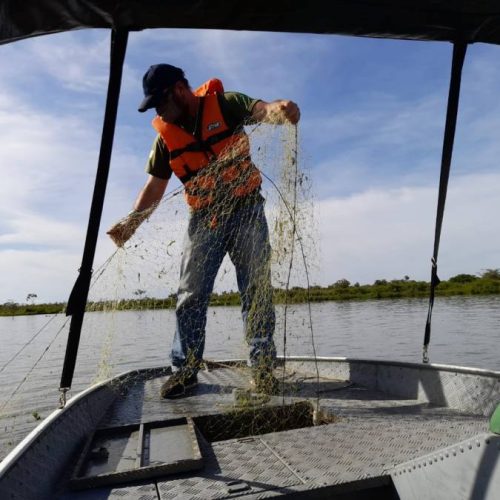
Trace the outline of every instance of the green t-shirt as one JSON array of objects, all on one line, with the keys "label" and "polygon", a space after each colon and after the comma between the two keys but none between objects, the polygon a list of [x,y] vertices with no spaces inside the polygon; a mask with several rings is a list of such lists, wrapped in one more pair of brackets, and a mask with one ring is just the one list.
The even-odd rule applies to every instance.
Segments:
[{"label": "green t-shirt", "polygon": [[[252,110],[254,106],[259,100],[250,97],[244,94],[235,92],[226,92],[218,96],[220,108],[226,122],[230,128],[236,128],[243,125],[252,123],[251,116]],[[152,147],[145,170],[149,174],[162,179],[170,179],[172,172],[170,165],[170,157],[169,152],[165,144],[160,135],[157,135],[153,143]]]}]

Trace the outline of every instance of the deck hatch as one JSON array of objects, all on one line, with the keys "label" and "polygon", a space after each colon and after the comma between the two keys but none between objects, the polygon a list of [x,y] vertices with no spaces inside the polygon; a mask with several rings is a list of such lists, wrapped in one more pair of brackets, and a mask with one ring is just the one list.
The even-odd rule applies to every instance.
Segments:
[{"label": "deck hatch", "polygon": [[314,426],[313,417],[313,405],[308,401],[301,401],[291,404],[276,406],[235,407],[232,411],[224,413],[194,417],[194,422],[197,428],[208,442],[215,442],[233,439],[242,439],[259,435]]},{"label": "deck hatch", "polygon": [[192,419],[187,417],[178,419],[117,427],[97,430],[87,441],[76,466],[74,475],[70,481],[70,488],[81,489],[121,483],[197,470],[204,467]]}]

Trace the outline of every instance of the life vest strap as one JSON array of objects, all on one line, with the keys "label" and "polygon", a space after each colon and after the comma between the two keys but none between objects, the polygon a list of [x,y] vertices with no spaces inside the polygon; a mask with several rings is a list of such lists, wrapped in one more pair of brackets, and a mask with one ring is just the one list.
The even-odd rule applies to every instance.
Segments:
[{"label": "life vest strap", "polygon": [[223,140],[233,136],[238,136],[231,129],[227,129],[227,130],[211,136],[204,141],[207,145],[211,146]]},{"label": "life vest strap", "polygon": [[209,152],[212,154],[211,146],[217,143],[234,135],[234,134],[229,128],[221,133],[213,135],[205,140],[201,140],[198,138],[193,137],[195,140],[184,147],[171,151],[170,152],[170,159],[173,160],[183,154],[187,152]]},{"label": "life vest strap", "polygon": [[171,161],[177,158],[183,154],[187,152],[201,152],[206,153],[209,151],[206,145],[199,141],[193,141],[184,147],[171,151],[170,152],[170,159]]},{"label": "life vest strap", "polygon": [[[187,174],[178,178],[184,184],[190,180],[198,175],[212,175],[222,173],[224,169],[235,164],[238,164],[238,169],[240,172],[245,170],[244,166],[251,163],[251,158],[248,154],[244,156],[237,156],[233,158],[224,160],[216,160],[203,169],[196,171],[189,170],[188,166],[184,164],[184,169],[186,170]],[[217,171],[213,172],[209,169],[214,166],[217,165]]]}]

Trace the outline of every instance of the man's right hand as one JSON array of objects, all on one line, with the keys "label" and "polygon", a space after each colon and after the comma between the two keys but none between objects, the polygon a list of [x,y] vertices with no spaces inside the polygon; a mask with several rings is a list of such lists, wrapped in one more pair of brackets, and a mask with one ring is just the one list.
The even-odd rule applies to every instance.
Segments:
[{"label": "man's right hand", "polygon": [[128,216],[117,223],[110,228],[107,233],[116,245],[118,247],[122,247],[133,235],[141,223],[143,219],[138,216],[139,215],[129,214]]},{"label": "man's right hand", "polygon": [[122,247],[133,235],[141,223],[149,217],[161,200],[168,183],[168,179],[163,179],[150,175],[145,185],[139,194],[134,205],[135,209],[124,218],[110,228],[107,233],[118,247]]}]

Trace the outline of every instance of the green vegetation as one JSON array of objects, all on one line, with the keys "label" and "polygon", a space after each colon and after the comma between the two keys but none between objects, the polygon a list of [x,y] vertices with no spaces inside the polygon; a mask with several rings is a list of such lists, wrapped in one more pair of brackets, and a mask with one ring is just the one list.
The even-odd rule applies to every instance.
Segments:
[{"label": "green vegetation", "polygon": [[62,303],[34,304],[19,304],[11,300],[0,305],[0,316],[32,315],[41,314],[55,314],[64,312],[66,304]]},{"label": "green vegetation", "polygon": [[[423,281],[415,281],[406,276],[401,280],[390,280],[380,279],[369,285],[351,284],[347,279],[342,279],[327,287],[313,286],[309,290],[299,287],[294,287],[288,291],[281,289],[274,289],[275,303],[295,303],[343,300],[365,300],[411,298],[424,298],[429,295],[430,283]],[[436,296],[460,296],[500,294],[500,269],[487,269],[478,276],[466,274],[460,274],[440,283],[436,289]],[[176,300],[175,293],[164,299],[148,298],[144,290],[138,290],[135,295],[140,298],[115,302],[88,303],[87,311],[125,310],[144,310],[174,308]],[[61,303],[49,304],[18,304],[11,301],[0,305],[0,316],[8,316],[34,314],[51,314],[64,312],[65,304]],[[231,306],[240,304],[239,294],[235,292],[224,292],[220,294],[212,294],[210,306]]]}]

